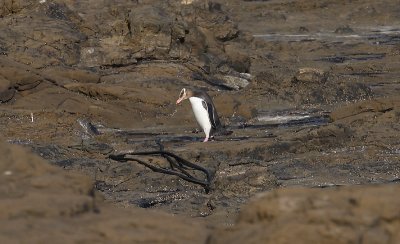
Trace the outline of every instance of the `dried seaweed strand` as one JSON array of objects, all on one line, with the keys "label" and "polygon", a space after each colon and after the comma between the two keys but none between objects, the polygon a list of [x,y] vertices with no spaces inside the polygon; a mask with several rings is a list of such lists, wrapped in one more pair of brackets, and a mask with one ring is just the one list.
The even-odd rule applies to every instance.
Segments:
[{"label": "dried seaweed strand", "polygon": [[[137,152],[126,153],[115,155],[110,155],[109,158],[121,162],[134,161],[147,167],[156,172],[177,176],[186,181],[197,184],[202,185],[207,193],[210,191],[211,176],[208,170],[200,166],[190,162],[178,156],[173,153],[163,150],[162,144],[160,147],[161,151]],[[135,157],[130,156],[143,156],[145,155],[150,155],[154,156],[159,155],[167,159],[168,162],[170,163],[171,169],[162,168],[153,165]],[[193,177],[190,173],[184,169],[191,169],[200,171],[204,173],[206,177],[205,181]],[[174,167],[176,167],[179,171],[175,170]]]}]

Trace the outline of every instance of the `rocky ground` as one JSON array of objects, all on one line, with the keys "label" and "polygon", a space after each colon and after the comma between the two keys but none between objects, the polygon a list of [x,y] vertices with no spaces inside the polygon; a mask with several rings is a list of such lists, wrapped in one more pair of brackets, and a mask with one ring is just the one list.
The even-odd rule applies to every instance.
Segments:
[{"label": "rocky ground", "polygon": [[[0,2],[0,128],[4,143],[0,143],[1,190],[1,243],[41,243],[45,242],[116,243],[148,242],[171,243],[292,243],[399,243],[399,183],[400,175],[400,100],[399,94],[400,34],[399,5],[393,1],[274,0],[266,1],[111,1],[4,1]],[[212,177],[208,193],[203,187],[175,176],[156,172],[134,161],[111,160],[110,155],[131,152],[159,150],[161,145],[168,151],[207,169]],[[222,121],[233,133],[228,136],[217,136],[214,142],[203,143],[188,103],[176,107],[175,102],[182,87],[195,87],[207,90],[214,100]],[[135,157],[154,166],[169,169],[169,163],[160,157],[146,155]],[[200,171],[185,170],[202,182],[206,178]]]}]

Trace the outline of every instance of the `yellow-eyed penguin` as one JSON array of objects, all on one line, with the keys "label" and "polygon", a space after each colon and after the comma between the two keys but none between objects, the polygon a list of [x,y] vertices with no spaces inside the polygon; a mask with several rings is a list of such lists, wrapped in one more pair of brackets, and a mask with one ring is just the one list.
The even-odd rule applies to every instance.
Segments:
[{"label": "yellow-eyed penguin", "polygon": [[183,100],[188,99],[190,101],[194,115],[198,123],[203,130],[206,136],[203,142],[207,142],[209,138],[219,130],[225,131],[221,124],[215,107],[209,95],[205,91],[197,90],[193,89],[183,88],[180,93],[178,100],[177,99],[176,104],[180,104]]}]

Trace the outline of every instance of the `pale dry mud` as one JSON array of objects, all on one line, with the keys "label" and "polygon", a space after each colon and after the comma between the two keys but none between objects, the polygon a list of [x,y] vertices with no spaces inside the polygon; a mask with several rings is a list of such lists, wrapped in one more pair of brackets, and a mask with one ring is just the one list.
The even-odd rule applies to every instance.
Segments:
[{"label": "pale dry mud", "polygon": [[[371,198],[350,200],[349,212],[356,208],[355,218],[373,213],[375,208],[358,208],[354,201],[373,206],[383,204],[374,200],[375,189],[382,189],[382,201],[389,206],[399,200],[392,194],[400,178],[400,142],[398,134],[400,122],[399,76],[400,52],[398,6],[391,1],[237,1],[187,4],[180,1],[167,1],[159,6],[152,1],[117,1],[113,4],[87,1],[87,5],[71,1],[25,1],[5,2],[2,12],[0,40],[1,48],[0,124],[2,135],[8,143],[21,145],[67,171],[83,173],[91,178],[93,189],[112,205],[128,209],[149,208],[180,216],[209,228],[223,228],[208,241],[217,243],[245,238],[263,226],[255,220],[243,220],[248,213],[244,211],[235,222],[240,210],[249,199],[261,192],[274,192],[277,201],[297,202],[297,196],[303,194],[317,202],[324,201],[314,197],[322,192],[344,200],[363,191],[371,192]],[[212,176],[209,193],[200,185],[185,181],[175,176],[158,173],[135,162],[120,162],[110,159],[108,155],[124,152],[159,150],[159,141],[165,149],[208,169]],[[203,134],[198,132],[189,104],[174,105],[180,90],[185,85],[205,88],[213,98],[223,122],[233,133],[228,136],[218,136],[210,143],[201,143]],[[379,226],[374,231],[383,243],[396,243],[395,231],[399,227],[395,209],[390,216],[376,211],[376,219],[383,218],[386,222],[365,221],[361,231],[342,239],[329,238],[334,243],[373,238],[366,234],[375,223]],[[288,211],[294,215],[282,215],[276,206],[270,206],[278,212],[274,226],[284,226],[302,214],[310,216],[310,223],[321,221],[312,211]],[[342,220],[347,215],[341,211],[337,218],[324,222],[328,229],[343,225],[356,226],[355,220]],[[290,236],[271,228],[274,237],[254,240],[275,243],[279,239],[284,243],[290,242]],[[159,157],[142,156],[142,160],[167,169],[170,165]],[[321,240],[327,236],[323,231],[315,232],[311,223],[306,231],[311,237],[308,241]],[[327,203],[329,207],[318,210],[324,213],[335,208]],[[347,233],[348,229],[338,227],[338,233]],[[199,179],[204,179],[204,175],[191,171]],[[306,187],[301,189],[283,190],[295,186]],[[208,234],[204,230],[199,242]],[[363,185],[346,190],[350,185]],[[283,195],[273,190],[282,188]],[[309,209],[315,205],[299,205]],[[265,218],[271,221],[269,211]]]}]

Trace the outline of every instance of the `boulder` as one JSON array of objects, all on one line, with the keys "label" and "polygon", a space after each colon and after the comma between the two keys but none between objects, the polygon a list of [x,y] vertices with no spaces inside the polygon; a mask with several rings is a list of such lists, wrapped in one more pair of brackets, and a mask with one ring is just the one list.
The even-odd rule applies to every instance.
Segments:
[{"label": "boulder", "polygon": [[357,186],[329,189],[309,189],[296,187],[276,190],[270,192],[262,193],[246,205],[241,211],[234,227],[218,230],[213,233],[209,243],[213,244],[222,243],[344,243],[400,243],[400,210],[398,206],[400,205],[399,185],[383,185]]},{"label": "boulder", "polygon": [[216,78],[220,79],[225,87],[235,90],[239,90],[244,88],[250,84],[250,82],[246,79],[239,77],[231,75],[217,75]]}]

